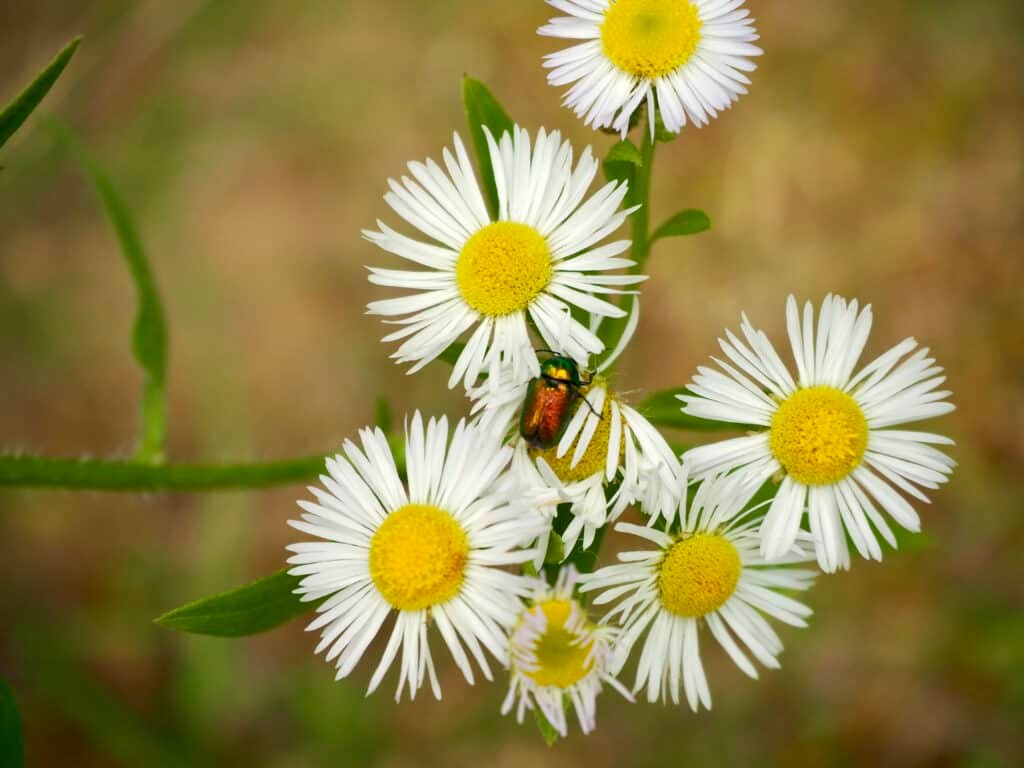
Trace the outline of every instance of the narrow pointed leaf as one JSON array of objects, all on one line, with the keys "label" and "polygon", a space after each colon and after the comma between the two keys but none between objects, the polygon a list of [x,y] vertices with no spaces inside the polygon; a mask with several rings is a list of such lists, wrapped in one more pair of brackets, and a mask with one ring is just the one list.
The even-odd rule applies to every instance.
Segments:
[{"label": "narrow pointed leaf", "polygon": [[138,308],[133,329],[133,352],[144,373],[142,404],[142,432],[138,458],[155,463],[163,462],[167,430],[166,396],[167,332],[163,306],[137,228],[127,207],[110,180],[91,158],[66,127],[60,127],[57,132],[62,141],[69,147],[91,180],[117,238],[123,255],[129,268],[137,292]]},{"label": "narrow pointed leaf", "polygon": [[612,146],[608,154],[604,160],[605,164],[612,163],[628,163],[638,167],[643,166],[643,159],[642,154],[638,148],[629,140],[625,139]]},{"label": "narrow pointed leaf", "polygon": [[484,196],[492,217],[497,218],[499,202],[493,167],[483,126],[487,127],[497,141],[504,133],[513,131],[514,123],[507,113],[488,88],[482,82],[466,76],[463,81],[463,99],[470,133],[483,183]]},{"label": "narrow pointed leaf", "polygon": [[24,761],[20,718],[13,691],[5,681],[0,678],[0,764],[5,768],[22,768]]},{"label": "narrow pointed leaf", "polygon": [[937,542],[935,536],[926,530],[915,532],[909,531],[899,525],[893,525],[892,529],[897,543],[894,549],[883,538],[879,537],[881,546],[885,549],[893,549],[902,553],[913,553],[937,548]]},{"label": "narrow pointed leaf", "polygon": [[442,352],[438,359],[452,366],[456,364],[460,355],[465,348],[465,343],[461,342],[455,342]]},{"label": "narrow pointed leaf", "polygon": [[559,740],[560,736],[558,732],[541,711],[539,707],[534,707],[533,710],[538,729],[547,746],[552,747]]},{"label": "narrow pointed leaf", "polygon": [[665,126],[660,111],[656,113],[655,124],[655,140],[660,143],[669,143],[679,138],[680,133],[669,131]]},{"label": "narrow pointed leaf", "polygon": [[298,588],[300,579],[283,570],[232,590],[193,602],[164,614],[154,621],[162,626],[182,632],[226,638],[242,637],[266,632],[313,610],[318,603],[301,601],[293,591]]},{"label": "narrow pointed leaf", "polygon": [[14,134],[42,101],[59,77],[76,51],[81,39],[78,37],[69,42],[23,91],[0,112],[0,148]]},{"label": "narrow pointed leaf", "polygon": [[385,397],[381,396],[377,398],[375,405],[375,413],[374,424],[386,434],[390,434],[393,430],[393,421],[392,410],[389,402]]},{"label": "narrow pointed leaf", "polygon": [[711,226],[710,218],[702,210],[690,209],[679,212],[659,227],[652,236],[651,242],[664,238],[693,235],[709,230]]},{"label": "narrow pointed leaf", "polygon": [[642,152],[629,140],[625,139],[614,145],[602,163],[605,176],[608,181],[625,182],[629,185],[629,192],[624,202],[627,206],[635,204],[635,194],[637,171],[643,164]]},{"label": "narrow pointed leaf", "polygon": [[715,431],[758,430],[764,427],[704,419],[684,413],[682,409],[683,404],[676,396],[690,393],[684,388],[660,391],[650,396],[639,405],[638,410],[654,425],[664,427],[695,431]]}]

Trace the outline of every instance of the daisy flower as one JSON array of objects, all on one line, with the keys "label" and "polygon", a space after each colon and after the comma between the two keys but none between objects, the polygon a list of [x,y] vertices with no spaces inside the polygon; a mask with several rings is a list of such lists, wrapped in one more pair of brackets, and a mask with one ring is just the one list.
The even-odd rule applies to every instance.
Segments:
[{"label": "daisy flower", "polygon": [[555,86],[572,84],[563,101],[593,128],[610,128],[626,136],[633,112],[646,101],[653,137],[656,104],[666,129],[677,134],[689,121],[700,127],[745,94],[750,81],[744,73],[757,68],[750,59],[763,53],[753,42],[759,38],[742,0],[547,0],[567,15],[553,19],[538,30],[540,35],[585,41],[544,57],[550,83]]},{"label": "daisy flower", "polygon": [[616,628],[591,622],[584,607],[573,597],[578,575],[573,567],[561,569],[553,587],[540,579],[536,580],[533,597],[514,627],[509,640],[511,665],[509,690],[502,706],[502,714],[508,714],[515,706],[518,723],[522,723],[526,711],[536,708],[563,738],[568,737],[566,703],[574,709],[582,731],[589,734],[596,726],[596,699],[606,683],[632,701],[632,696],[615,678],[610,670],[614,661],[612,647],[618,632]]},{"label": "daisy flower", "polygon": [[[650,515],[652,526],[661,516],[671,523],[686,485],[685,471],[671,448],[656,428],[617,394],[605,378],[596,373],[579,391],[574,410],[557,445],[547,448],[534,447],[519,433],[519,420],[530,382],[518,383],[506,376],[495,385],[485,385],[469,390],[474,402],[472,411],[481,427],[497,434],[510,435],[515,451],[510,472],[528,487],[547,486],[558,490],[563,501],[571,504],[573,518],[562,535],[567,555],[579,544],[585,549],[590,547],[598,530],[621,515],[632,503],[641,502]],[[619,487],[610,499],[606,498],[605,488],[614,483]]]},{"label": "daisy flower", "polygon": [[947,480],[956,462],[932,446],[954,444],[948,437],[890,427],[946,414],[955,409],[947,400],[951,392],[938,389],[945,379],[928,350],[909,337],[854,374],[872,326],[872,309],[829,294],[821,306],[815,333],[813,305],[805,304],[802,320],[795,297],[788,297],[787,326],[797,370],[796,378],[788,371],[763,331],[755,330],[744,315],[741,327],[745,342],[729,331],[720,345],[729,362],[716,360],[722,371],[701,367],[688,395],[682,395],[683,411],[698,417],[752,425],[755,429],[748,435],[691,449],[683,458],[696,478],[735,469],[756,483],[781,475],[781,484],[762,525],[762,554],[770,560],[787,552],[795,541],[806,508],[819,563],[827,573],[850,565],[847,533],[861,557],[881,560],[882,554],[875,529],[895,548],[896,540],[878,506],[906,530],[920,531],[920,519],[900,491],[927,504],[928,498],[919,488],[934,489]]},{"label": "daisy flower", "polygon": [[500,569],[530,560],[534,553],[520,548],[521,542],[536,538],[538,515],[529,516],[490,491],[509,463],[512,451],[493,436],[460,421],[448,445],[449,429],[445,418],[424,423],[418,411],[406,427],[405,458],[409,487],[405,488],[383,431],[362,429],[360,446],[346,440],[343,455],[328,459],[322,487],[309,488],[316,501],[298,501],[304,514],[290,525],[318,540],[290,545],[290,574],[302,577],[298,591],[304,601],[322,601],[308,630],[322,632],[317,650],[337,665],[337,680],[348,676],[389,619],[393,618],[386,647],[369,684],[369,693],[375,690],[399,653],[401,657],[396,701],[405,686],[413,698],[427,675],[435,698],[442,696],[427,638],[428,624],[435,625],[459,668],[472,685],[474,678],[471,656],[488,680],[493,679],[483,650],[507,666],[507,631],[521,613],[521,598],[532,593],[530,581]]},{"label": "daisy flower", "polygon": [[[619,554],[619,562],[584,578],[583,592],[601,590],[593,602],[599,605],[622,599],[604,619],[617,619],[624,627],[617,646],[618,668],[623,665],[635,644],[646,634],[638,665],[634,693],[646,688],[648,702],[669,698],[678,705],[681,683],[691,709],[711,708],[711,696],[699,653],[699,635],[705,627],[741,670],[754,679],[759,675],[748,653],[767,668],[779,668],[778,657],[784,647],[764,615],[801,628],[812,610],[781,592],[807,590],[814,579],[814,571],[768,565],[759,554],[758,519],[743,510],[757,488],[737,477],[705,479],[699,486],[689,506],[680,510],[680,532],[674,534],[629,524],[617,524],[616,530],[644,538],[656,548]],[[811,558],[796,547],[779,560],[785,564],[804,562]]]},{"label": "daisy flower", "polygon": [[[571,308],[614,319],[626,313],[598,296],[618,293],[647,278],[640,275],[607,274],[635,263],[619,256],[631,246],[628,239],[599,245],[634,209],[618,210],[627,192],[627,183],[609,183],[583,201],[600,165],[588,146],[574,168],[572,147],[558,132],[540,131],[532,147],[529,133],[518,127],[496,141],[485,128],[499,199],[498,220],[490,218],[462,140],[454,135],[454,152],[443,151],[446,173],[433,160],[408,165],[413,178],[391,181],[385,200],[398,215],[432,242],[406,237],[378,221],[379,231],[364,231],[364,236],[382,249],[426,268],[422,270],[370,269],[370,283],[410,290],[406,296],[370,303],[368,310],[403,328],[383,338],[385,342],[403,340],[393,357],[400,363],[414,363],[409,373],[419,370],[472,329],[448,381],[451,388],[462,378],[468,388],[484,371],[492,375],[507,365],[519,382],[537,375],[528,318],[549,347]],[[561,342],[566,353],[581,359],[604,350],[603,342],[587,327],[572,319]]]}]

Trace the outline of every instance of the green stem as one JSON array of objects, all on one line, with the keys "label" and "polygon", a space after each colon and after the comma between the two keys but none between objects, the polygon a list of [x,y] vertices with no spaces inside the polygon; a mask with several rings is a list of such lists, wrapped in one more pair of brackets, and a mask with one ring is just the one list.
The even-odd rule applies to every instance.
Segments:
[{"label": "green stem", "polygon": [[324,456],[318,456],[264,463],[212,465],[188,464],[157,465],[134,461],[83,460],[20,456],[0,456],[0,487],[62,488],[72,490],[87,490],[125,492],[184,492],[249,489],[288,485],[314,480],[324,471]]},{"label": "green stem", "polygon": [[[630,270],[631,274],[642,274],[651,249],[650,234],[650,202],[656,144],[656,140],[652,135],[649,124],[642,126],[643,136],[641,151],[642,162],[636,173],[634,189],[629,196],[629,204],[641,206],[632,215],[632,236],[631,257],[635,264]],[[611,330],[606,337],[602,334],[609,353],[614,350],[622,337],[629,317],[638,298],[635,294],[627,294],[620,305],[626,313],[626,317],[612,321]],[[608,525],[599,531],[590,551],[592,558],[588,569],[592,571],[599,559]],[[605,487],[606,499],[610,502],[618,489]],[[617,361],[606,369],[605,374],[609,376],[614,372]],[[655,119],[653,114],[648,114],[649,122]]]},{"label": "green stem", "polygon": [[[635,263],[629,274],[639,274],[643,272],[651,250],[650,233],[650,203],[656,140],[651,136],[649,125],[642,125],[643,139],[641,150],[642,164],[637,170],[633,189],[627,199],[630,205],[641,205],[631,216],[632,230],[631,258]],[[622,336],[637,299],[636,295],[630,294],[623,297],[621,307],[626,313],[626,317],[606,322],[609,331],[601,334],[609,353],[616,347]],[[616,364],[612,364],[605,372],[609,375],[613,372]]]},{"label": "green stem", "polygon": [[645,263],[650,253],[649,227],[650,217],[650,202],[656,142],[651,136],[648,126],[644,126],[641,154],[642,158],[642,165],[637,171],[635,204],[640,204],[641,208],[633,214],[632,241],[632,258],[636,263],[631,269],[631,273],[639,273],[643,271]]}]

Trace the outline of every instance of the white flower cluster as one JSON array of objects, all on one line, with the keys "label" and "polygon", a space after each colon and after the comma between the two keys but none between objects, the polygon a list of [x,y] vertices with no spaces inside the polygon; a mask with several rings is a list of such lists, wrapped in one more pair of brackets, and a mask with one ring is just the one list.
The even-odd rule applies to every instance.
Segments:
[{"label": "white flower cluster", "polygon": [[[558,132],[530,134],[519,126],[497,137],[486,130],[486,166],[493,170],[494,210],[458,134],[441,160],[409,163],[409,175],[389,182],[388,205],[417,235],[402,234],[381,222],[365,238],[417,269],[370,268],[370,282],[405,292],[370,304],[369,311],[398,328],[383,340],[401,342],[393,357],[415,372],[443,355],[452,365],[449,387],[464,386],[471,413],[456,425],[415,414],[406,421],[403,448],[380,429],[367,429],[333,458],[293,526],[311,539],[288,547],[303,599],[316,603],[320,647],[342,678],[350,674],[382,631],[387,638],[368,686],[372,692],[398,658],[397,698],[428,684],[436,698],[442,696],[428,637],[434,627],[466,680],[491,679],[494,662],[510,672],[505,712],[534,710],[564,737],[570,708],[585,733],[596,726],[596,697],[607,685],[625,696],[712,706],[698,643],[706,631],[746,675],[777,666],[783,643],[767,619],[804,627],[811,610],[791,595],[809,588],[817,571],[850,567],[850,546],[862,557],[881,559],[880,536],[895,547],[891,521],[914,532],[921,524],[907,497],[921,501],[950,475],[954,462],[934,446],[952,444],[940,435],[895,428],[952,411],[939,367],[911,338],[857,370],[873,322],[870,308],[829,295],[818,310],[789,298],[786,319],[795,369],[788,368],[765,334],[743,317],[739,334],[726,331],[715,367],[701,367],[688,389],[676,389],[682,413],[747,433],[679,453],[644,414],[617,391],[609,370],[638,328],[640,272],[627,240],[607,241],[637,208],[622,208],[629,192],[626,182],[610,182],[588,196],[600,166],[588,147],[579,157]],[[589,124],[627,133],[636,108],[646,105],[652,132],[658,116],[667,131],[705,122],[743,93],[757,36],[741,0],[548,0],[566,14],[541,29],[541,34],[584,41],[548,58],[552,84],[574,84],[565,101]],[[618,553],[618,563],[594,570],[603,537],[611,528],[644,541],[640,550]],[[616,678],[632,656],[636,665],[634,686],[626,689]],[[618,520],[633,508],[643,525]]]}]

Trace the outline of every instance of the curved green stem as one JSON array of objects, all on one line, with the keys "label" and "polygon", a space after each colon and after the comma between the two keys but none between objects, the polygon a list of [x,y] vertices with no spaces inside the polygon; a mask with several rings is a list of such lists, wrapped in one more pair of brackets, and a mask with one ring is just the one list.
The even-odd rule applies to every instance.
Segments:
[{"label": "curved green stem", "polygon": [[0,487],[59,488],[71,490],[86,490],[124,492],[183,492],[252,489],[295,484],[316,479],[324,470],[324,455],[264,463],[240,464],[177,464],[157,465],[135,461],[84,460],[21,456],[0,456]]}]

